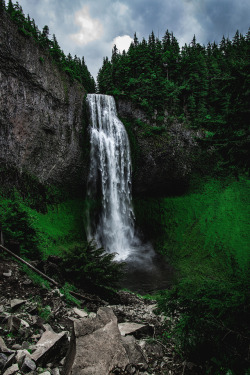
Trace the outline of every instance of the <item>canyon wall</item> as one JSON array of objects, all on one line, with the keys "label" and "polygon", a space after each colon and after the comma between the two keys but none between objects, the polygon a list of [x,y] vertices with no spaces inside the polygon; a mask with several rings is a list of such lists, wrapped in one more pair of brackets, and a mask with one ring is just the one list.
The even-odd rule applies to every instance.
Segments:
[{"label": "canyon wall", "polygon": [[39,46],[33,39],[20,33],[17,26],[10,20],[7,14],[2,14],[0,29],[0,162],[1,168],[16,169],[20,175],[24,173],[34,176],[43,184],[52,184],[65,186],[82,185],[86,180],[86,161],[84,164],[84,131],[83,118],[85,89],[78,83],[70,81],[69,77],[59,70],[46,51]]},{"label": "canyon wall", "polygon": [[120,118],[127,120],[132,124],[129,131],[130,141],[133,159],[133,189],[134,195],[165,195],[181,193],[186,189],[195,161],[199,152],[199,148],[196,139],[202,137],[202,132],[189,129],[184,124],[174,120],[169,123],[167,111],[161,129],[157,128],[154,118],[148,118],[145,112],[138,108],[131,102],[127,100],[117,100],[117,108]]}]

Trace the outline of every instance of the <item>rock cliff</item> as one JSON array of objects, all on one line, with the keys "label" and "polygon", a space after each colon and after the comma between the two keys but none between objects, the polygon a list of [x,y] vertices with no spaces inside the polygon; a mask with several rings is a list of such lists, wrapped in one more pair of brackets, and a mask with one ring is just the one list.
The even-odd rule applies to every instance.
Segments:
[{"label": "rock cliff", "polygon": [[[123,119],[128,119],[132,124],[129,135],[133,137],[134,142],[130,142],[132,147],[132,154],[135,154],[133,177],[133,191],[135,194],[164,195],[174,192],[175,193],[184,189],[188,181],[192,169],[194,165],[194,161],[199,149],[197,144],[196,139],[202,137],[201,132],[196,132],[188,128],[183,124],[177,121],[168,122],[168,117],[167,112],[163,124],[162,129],[157,129],[154,118],[150,119],[143,111],[127,100],[118,100],[117,105],[118,115]],[[143,127],[137,120],[147,125]]]},{"label": "rock cliff", "polygon": [[76,82],[72,83],[67,75],[61,72],[46,53],[35,41],[19,32],[17,27],[9,18],[7,14],[2,14],[0,29],[0,162],[1,168],[14,168],[20,173],[27,173],[35,177],[44,184],[51,183],[58,185],[82,185],[85,179],[83,157],[83,114],[85,89]]}]

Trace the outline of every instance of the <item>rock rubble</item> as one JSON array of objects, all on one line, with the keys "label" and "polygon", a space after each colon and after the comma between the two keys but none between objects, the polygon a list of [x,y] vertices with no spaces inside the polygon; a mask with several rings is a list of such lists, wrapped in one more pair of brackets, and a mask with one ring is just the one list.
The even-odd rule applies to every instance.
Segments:
[{"label": "rock rubble", "polygon": [[[188,366],[175,352],[174,345],[170,343],[166,346],[158,339],[164,330],[166,322],[172,323],[169,318],[156,314],[156,303],[125,291],[118,292],[117,298],[118,304],[107,304],[103,307],[97,304],[90,313],[86,311],[87,302],[83,300],[79,306],[69,305],[57,288],[49,290],[37,286],[20,270],[18,265],[13,261],[0,261],[0,374],[7,375],[13,374],[18,375],[79,375],[154,374],[182,375],[185,367],[185,375],[199,373],[194,371],[188,372]],[[4,276],[8,272],[11,271],[11,276]],[[92,302],[90,306],[94,307]]]}]

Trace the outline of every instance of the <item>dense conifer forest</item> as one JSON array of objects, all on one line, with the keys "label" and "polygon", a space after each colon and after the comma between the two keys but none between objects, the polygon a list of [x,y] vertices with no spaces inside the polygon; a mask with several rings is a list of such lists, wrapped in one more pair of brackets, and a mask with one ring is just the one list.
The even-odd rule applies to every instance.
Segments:
[{"label": "dense conifer forest", "polygon": [[120,53],[114,45],[111,60],[105,57],[97,79],[100,92],[113,95],[117,98],[126,98],[133,101],[151,117],[155,116],[158,133],[164,132],[168,123],[174,120],[185,123],[188,127],[203,130],[205,135],[203,147],[214,146],[221,156],[220,167],[225,168],[229,167],[235,171],[249,168],[248,148],[249,144],[247,138],[250,112],[249,108],[250,96],[249,86],[250,78],[249,71],[250,65],[250,31],[244,36],[237,31],[231,41],[223,36],[220,44],[210,43],[206,46],[199,44],[194,36],[190,44],[180,47],[174,35],[167,30],[161,41],[152,32],[147,41],[143,38],[140,43],[135,33],[134,40],[127,52]]}]

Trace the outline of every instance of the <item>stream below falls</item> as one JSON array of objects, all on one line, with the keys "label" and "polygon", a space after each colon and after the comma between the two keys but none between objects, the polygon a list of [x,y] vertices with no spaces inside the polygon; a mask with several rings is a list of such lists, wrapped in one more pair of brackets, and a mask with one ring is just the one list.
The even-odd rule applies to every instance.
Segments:
[{"label": "stream below falls", "polygon": [[135,263],[128,261],[124,268],[124,274],[120,282],[119,286],[123,289],[127,289],[133,292],[138,293],[142,295],[149,294],[153,294],[160,290],[169,289],[173,285],[174,277],[174,269],[171,265],[167,263],[163,256],[156,253],[152,260],[152,264],[145,267],[141,264]]}]

